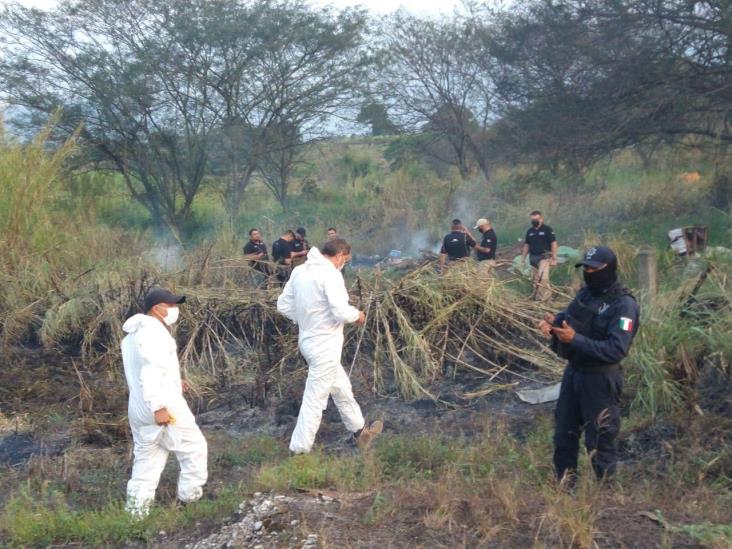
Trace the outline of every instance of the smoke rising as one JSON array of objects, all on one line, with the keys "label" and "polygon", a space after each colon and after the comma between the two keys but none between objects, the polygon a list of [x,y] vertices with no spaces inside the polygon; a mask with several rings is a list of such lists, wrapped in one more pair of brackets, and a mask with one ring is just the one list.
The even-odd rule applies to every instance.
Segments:
[{"label": "smoke rising", "polygon": [[162,272],[167,273],[178,271],[182,269],[184,265],[183,254],[183,248],[177,244],[159,244],[144,253],[144,257],[149,261],[155,264]]}]

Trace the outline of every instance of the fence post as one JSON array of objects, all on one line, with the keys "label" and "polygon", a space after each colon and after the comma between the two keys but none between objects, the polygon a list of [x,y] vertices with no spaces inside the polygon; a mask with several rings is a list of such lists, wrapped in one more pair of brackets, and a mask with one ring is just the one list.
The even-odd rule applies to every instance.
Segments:
[{"label": "fence post", "polygon": [[636,258],[637,278],[638,287],[643,298],[652,303],[656,296],[657,290],[657,260],[655,250],[650,248],[643,248],[638,251]]}]

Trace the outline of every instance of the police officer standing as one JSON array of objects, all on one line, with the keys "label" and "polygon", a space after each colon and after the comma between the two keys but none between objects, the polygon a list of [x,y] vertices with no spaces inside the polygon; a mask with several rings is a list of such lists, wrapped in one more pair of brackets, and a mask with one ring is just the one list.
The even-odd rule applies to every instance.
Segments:
[{"label": "police officer standing", "polygon": [[541,211],[536,210],[531,213],[531,226],[527,232],[522,252],[522,264],[528,254],[532,272],[532,281],[534,288],[534,299],[541,301],[548,301],[552,294],[550,282],[550,267],[557,265],[557,256],[558,246],[553,229],[544,223]]},{"label": "police officer standing", "polygon": [[249,260],[249,266],[263,275],[263,279],[259,275],[260,281],[255,275],[254,279],[254,283],[259,286],[265,283],[270,274],[270,270],[268,260],[267,246],[262,239],[260,231],[256,228],[249,229],[249,240],[245,245],[243,249],[244,258]]},{"label": "police officer standing", "polygon": [[292,266],[292,259],[293,243],[295,239],[295,233],[291,230],[286,230],[280,238],[273,243],[272,248],[272,260],[277,264],[276,271],[276,277],[279,283],[284,286],[289,278]]},{"label": "police officer standing", "polygon": [[476,223],[474,228],[479,230],[482,235],[481,244],[474,246],[478,262],[480,275],[484,278],[489,278],[492,270],[496,264],[497,236],[491,225],[490,221],[486,218],[481,218]]},{"label": "police officer standing", "polygon": [[573,484],[577,466],[580,434],[584,431],[585,443],[596,477],[602,479],[615,473],[617,458],[617,438],[620,427],[620,399],[623,387],[623,378],[620,362],[627,354],[639,326],[639,306],[629,290],[617,280],[617,257],[610,248],[597,246],[589,249],[576,267],[582,266],[585,285],[566,309],[555,315],[548,314],[539,324],[541,331],[552,340],[552,347],[559,356],[568,359],[555,412],[554,463],[558,479]]},{"label": "police officer standing", "polygon": [[260,231],[256,228],[249,229],[249,240],[245,245],[243,249],[244,258],[249,260],[252,267],[259,270],[262,265],[264,265],[259,263],[268,261],[268,256],[266,244],[263,242]]},{"label": "police officer standing", "polygon": [[308,241],[306,239],[306,231],[304,227],[299,227],[294,231],[295,238],[292,244],[292,251],[291,255],[292,263],[292,269],[306,262],[307,254],[310,248]]},{"label": "police officer standing", "polygon": [[444,237],[439,259],[440,268],[440,272],[444,274],[445,265],[448,260],[452,262],[460,260],[469,257],[472,249],[476,244],[476,242],[462,223],[460,219],[455,219],[452,221],[451,232]]}]

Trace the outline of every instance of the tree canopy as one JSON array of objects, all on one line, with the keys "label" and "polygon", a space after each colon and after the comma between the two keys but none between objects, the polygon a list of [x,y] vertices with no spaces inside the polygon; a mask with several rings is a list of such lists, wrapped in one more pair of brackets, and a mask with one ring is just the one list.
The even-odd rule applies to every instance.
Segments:
[{"label": "tree canopy", "polygon": [[417,154],[438,171],[452,166],[462,178],[480,176],[490,185],[493,166],[502,161],[576,173],[614,151],[632,146],[650,152],[661,142],[709,147],[724,156],[732,139],[731,3],[721,0],[534,0],[502,10],[474,2],[444,19],[423,18],[400,11],[376,21],[360,10],[317,9],[301,0],[184,0],[167,4],[150,0],[72,0],[47,13],[11,4],[0,14],[0,96],[12,109],[12,122],[23,129],[38,128],[57,112],[59,138],[78,130],[83,152],[75,161],[120,173],[131,197],[145,205],[157,221],[177,231],[189,218],[194,197],[209,183],[220,189],[232,221],[239,214],[248,185],[257,178],[287,208],[294,169],[308,143],[336,133],[339,122],[368,125],[373,135],[399,135],[389,149],[393,162]]}]

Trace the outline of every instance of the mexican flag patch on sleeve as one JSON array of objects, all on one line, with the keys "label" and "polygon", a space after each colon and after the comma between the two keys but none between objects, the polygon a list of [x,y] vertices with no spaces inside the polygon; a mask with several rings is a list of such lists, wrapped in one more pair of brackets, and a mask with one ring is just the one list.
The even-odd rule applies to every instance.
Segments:
[{"label": "mexican flag patch on sleeve", "polygon": [[626,332],[631,332],[633,328],[633,320],[629,318],[625,317],[621,317],[619,323],[621,331],[622,330]]}]

